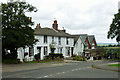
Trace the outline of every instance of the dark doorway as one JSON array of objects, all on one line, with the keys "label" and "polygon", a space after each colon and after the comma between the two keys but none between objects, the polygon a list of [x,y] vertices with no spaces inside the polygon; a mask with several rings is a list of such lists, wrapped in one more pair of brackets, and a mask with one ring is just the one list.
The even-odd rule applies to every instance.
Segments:
[{"label": "dark doorway", "polygon": [[70,56],[70,47],[68,47],[68,56]]},{"label": "dark doorway", "polygon": [[41,61],[41,47],[37,47],[38,53]]},{"label": "dark doorway", "polygon": [[73,56],[73,47],[71,47],[71,56]]}]

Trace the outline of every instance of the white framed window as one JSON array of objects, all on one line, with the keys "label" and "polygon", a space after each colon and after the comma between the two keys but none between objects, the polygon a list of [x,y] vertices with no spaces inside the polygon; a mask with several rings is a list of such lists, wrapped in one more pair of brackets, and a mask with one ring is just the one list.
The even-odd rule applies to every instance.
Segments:
[{"label": "white framed window", "polygon": [[61,45],[61,37],[59,35],[58,40],[58,44]]}]

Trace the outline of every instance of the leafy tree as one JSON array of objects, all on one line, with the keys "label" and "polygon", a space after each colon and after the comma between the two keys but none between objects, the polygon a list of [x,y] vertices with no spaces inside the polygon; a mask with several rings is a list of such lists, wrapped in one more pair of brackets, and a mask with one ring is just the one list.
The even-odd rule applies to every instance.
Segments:
[{"label": "leafy tree", "polygon": [[109,38],[107,39],[112,38],[110,39],[116,38],[116,40],[119,44],[120,42],[120,9],[117,14],[114,15],[115,18],[113,20],[111,26],[110,24],[110,29],[109,29],[107,37]]},{"label": "leafy tree", "polygon": [[1,4],[2,10],[2,14],[1,12],[2,18],[2,29],[3,27],[2,34],[2,42],[3,54],[4,57],[5,53],[5,49],[8,50],[10,50],[11,54],[14,60],[15,59],[17,58],[17,49],[21,47],[24,47],[29,46],[27,47],[33,46],[33,44],[37,41],[34,37],[34,31],[30,26],[34,25],[34,22],[31,21],[30,17],[28,17],[24,14],[27,12],[34,12],[32,11],[36,12],[37,11],[36,7],[33,6],[25,2],[16,1],[14,2],[3,3]]}]

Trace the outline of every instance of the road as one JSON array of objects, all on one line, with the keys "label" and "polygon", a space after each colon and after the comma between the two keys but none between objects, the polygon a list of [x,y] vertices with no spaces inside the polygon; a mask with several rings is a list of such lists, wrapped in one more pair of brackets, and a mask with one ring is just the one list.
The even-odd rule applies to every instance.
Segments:
[{"label": "road", "polygon": [[42,78],[118,78],[118,72],[111,71],[105,70],[96,69],[91,67],[92,64],[96,65],[99,64],[107,64],[111,62],[107,61],[90,61],[88,62],[82,62],[70,63],[66,65],[59,66],[49,67],[44,67],[36,69],[29,70],[25,70],[12,72],[4,72],[2,76],[4,78],[33,78],[37,79]]}]

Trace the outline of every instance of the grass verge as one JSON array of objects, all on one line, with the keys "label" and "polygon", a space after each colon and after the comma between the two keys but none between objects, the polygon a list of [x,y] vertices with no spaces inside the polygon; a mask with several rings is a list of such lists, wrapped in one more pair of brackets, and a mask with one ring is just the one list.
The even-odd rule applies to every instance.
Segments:
[{"label": "grass verge", "polygon": [[110,65],[107,66],[114,67],[120,67],[120,64],[112,64]]}]

